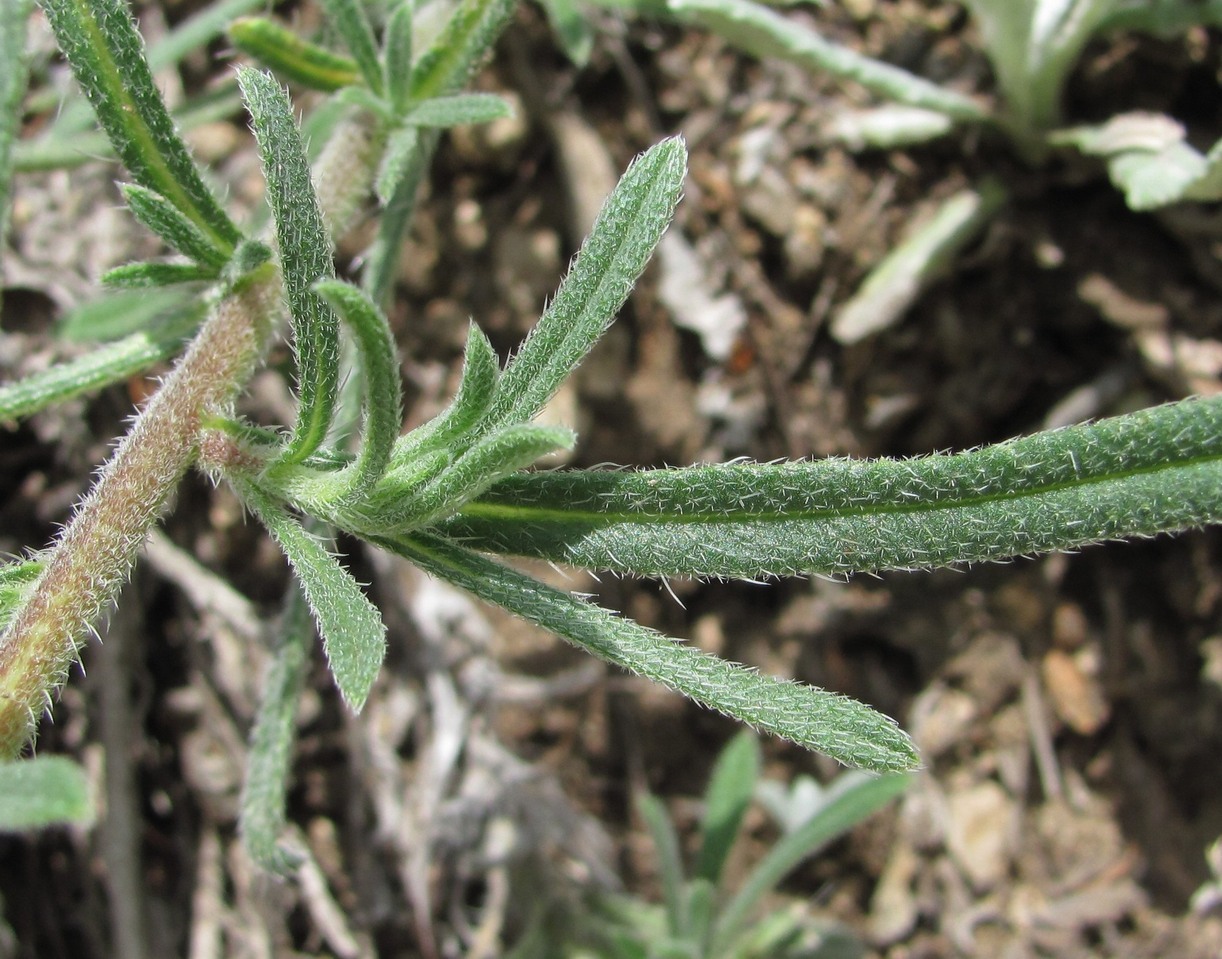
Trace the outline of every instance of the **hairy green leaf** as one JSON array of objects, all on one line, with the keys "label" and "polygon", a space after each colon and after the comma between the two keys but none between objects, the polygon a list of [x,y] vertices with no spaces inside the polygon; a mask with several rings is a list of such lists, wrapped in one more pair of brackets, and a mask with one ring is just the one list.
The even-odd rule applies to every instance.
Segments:
[{"label": "hairy green leaf", "polygon": [[494,94],[471,93],[437,97],[417,103],[404,117],[402,122],[415,126],[439,127],[443,128],[467,124],[477,124],[512,116],[512,107],[504,98]]},{"label": "hairy green leaf", "polygon": [[313,287],[318,280],[334,277],[332,251],[311,178],[310,168],[287,94],[270,75],[248,68],[239,69],[239,82],[251,114],[275,222],[287,304],[291,315],[298,372],[299,407],[291,441],[281,460],[286,465],[300,462],[322,444],[333,418],[339,375],[339,345],[338,322],[333,312]]},{"label": "hairy green leaf", "polygon": [[297,575],[318,627],[335,681],[345,702],[356,712],[361,709],[378,674],[385,652],[385,628],[378,610],[365,595],[358,583],[319,539],[306,530],[258,486],[239,476],[230,476],[231,481],[242,500],[268,529],[281,547]]},{"label": "hairy green leaf", "polygon": [[375,490],[368,504],[360,506],[358,519],[352,521],[336,516],[335,523],[355,531],[385,532],[427,525],[458,510],[464,502],[478,495],[498,480],[530,465],[543,456],[561,449],[572,449],[576,436],[567,428],[527,424],[517,424],[482,438],[419,490],[404,491],[395,483]]},{"label": "hairy green leaf", "polygon": [[335,28],[357,65],[365,82],[375,94],[381,94],[383,90],[382,68],[378,56],[375,38],[364,9],[359,0],[320,0],[328,19]]},{"label": "hairy green leaf", "polygon": [[723,465],[636,472],[551,472],[508,477],[438,529],[476,550],[533,556],[588,568],[640,574],[759,578],[784,575],[933,567],[1073,548],[1103,540],[1177,530],[1222,520],[1222,396],[1181,402],[1081,426],[1046,432],[969,452],[901,460],[853,460]]},{"label": "hairy green leaf", "polygon": [[487,337],[479,327],[473,323],[469,325],[460,384],[452,402],[442,413],[398,440],[392,458],[394,464],[403,465],[426,451],[456,447],[462,436],[475,426],[487,409],[495,393],[500,371],[497,356]]},{"label": "hairy green leaf", "polygon": [[84,769],[75,762],[61,756],[43,756],[9,762],[0,762],[0,832],[22,832],[58,824],[73,823],[87,825],[94,819],[94,810]]},{"label": "hairy green leaf", "polygon": [[410,89],[410,101],[417,102],[453,93],[462,87],[488,56],[494,44],[509,21],[516,6],[516,0],[462,0],[440,33],[418,59],[413,68]]},{"label": "hairy green leaf", "polygon": [[527,421],[537,414],[612,323],[669,223],[682,188],[686,165],[686,151],[682,141],[676,137],[657,144],[634,161],[609,196],[557,294],[502,375],[496,397],[478,429],[484,433]]},{"label": "hairy green leaf", "polygon": [[44,0],[43,7],[61,48],[92,105],[116,152],[139,184],[164,196],[222,249],[231,250],[242,236],[226,215],[201,178],[164,105],[143,55],[143,43],[122,0]]},{"label": "hairy green leaf", "polygon": [[308,41],[293,31],[268,18],[251,16],[238,19],[229,26],[228,35],[235,48],[254,58],[281,77],[309,88],[326,92],[334,92],[360,82],[360,73],[356,63],[352,58],[335,53]]},{"label": "hairy green leaf", "polygon": [[420,132],[413,126],[401,126],[389,134],[375,181],[375,194],[383,205],[393,204],[400,189],[406,187],[414,190],[418,184],[419,168],[421,161]]},{"label": "hairy green leaf", "polygon": [[204,282],[215,279],[219,272],[213,267],[191,264],[155,262],[138,262],[114,268],[104,273],[101,278],[104,285],[117,290],[147,289],[170,286],[179,284]]},{"label": "hairy green leaf", "polygon": [[14,420],[31,414],[52,404],[128,379],[160,361],[170,358],[181,349],[186,329],[176,326],[152,333],[139,331],[113,343],[94,348],[76,359],[57,364],[43,371],[0,386],[0,422]]},{"label": "hairy green leaf", "polygon": [[365,395],[363,432],[360,453],[357,461],[342,472],[342,480],[334,494],[334,501],[340,506],[360,499],[373,487],[386,471],[402,424],[402,387],[396,346],[387,319],[361,290],[350,284],[332,280],[318,283],[315,288],[347,323],[353,332],[360,358]]},{"label": "hairy green leaf", "polygon": [[[680,18],[708,29],[755,56],[763,58],[773,57],[795,63],[809,70],[830,73],[839,78],[857,82],[872,92],[896,102],[937,111],[963,122],[979,123],[988,121],[989,114],[973,100],[892,65],[869,58],[826,40],[813,30],[794,20],[750,0],[670,0],[669,9]],[[1013,2],[1013,6],[1026,8],[1026,4]]]},{"label": "hairy green leaf", "polygon": [[386,23],[383,54],[384,89],[395,116],[401,116],[410,104],[413,61],[414,21],[414,3],[410,0],[400,0]]},{"label": "hairy green leaf", "polygon": [[290,771],[295,729],[295,714],[309,667],[309,651],[313,633],[308,602],[295,582],[291,587],[277,632],[278,637],[271,666],[264,682],[262,699],[251,735],[246,777],[243,785],[238,827],[245,846],[257,864],[270,872],[285,876],[299,861],[299,855],[281,841],[286,827],[286,793]]},{"label": "hairy green leaf", "polygon": [[915,767],[919,760],[909,737],[891,720],[859,702],[826,690],[762,675],[667,638],[632,621],[615,617],[611,613],[446,541],[417,533],[392,538],[372,537],[375,542],[407,558],[426,571],[545,628],[609,662],[672,688],[708,707],[815,751],[823,752],[845,764],[880,771],[904,771]]},{"label": "hairy green leaf", "polygon": [[161,194],[136,184],[123,184],[120,188],[134,216],[171,247],[202,266],[213,268],[215,276],[227,262],[233,247],[226,249],[220,247]]}]

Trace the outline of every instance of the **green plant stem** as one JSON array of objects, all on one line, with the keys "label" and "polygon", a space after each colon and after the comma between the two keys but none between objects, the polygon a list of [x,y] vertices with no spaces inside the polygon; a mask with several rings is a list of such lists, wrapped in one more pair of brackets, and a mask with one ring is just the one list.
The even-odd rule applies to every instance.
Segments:
[{"label": "green plant stem", "polygon": [[174,371],[138,417],[47,556],[47,565],[32,594],[0,639],[0,757],[15,757],[33,734],[37,714],[49,700],[49,691],[61,683],[78,654],[81,635],[107,608],[128,576],[147,531],[160,516],[179,480],[196,456],[201,421],[206,414],[226,411],[261,355],[281,293],[277,274],[267,265],[220,303]]}]

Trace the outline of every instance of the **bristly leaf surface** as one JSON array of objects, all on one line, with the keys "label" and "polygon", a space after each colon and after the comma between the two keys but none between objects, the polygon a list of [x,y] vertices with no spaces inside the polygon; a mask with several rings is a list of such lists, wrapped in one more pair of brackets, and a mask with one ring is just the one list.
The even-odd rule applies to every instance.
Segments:
[{"label": "bristly leaf surface", "polygon": [[479,433],[492,432],[510,424],[525,422],[537,414],[609,327],[640,276],[670,220],[681,193],[686,167],[686,150],[681,139],[673,137],[654,146],[634,161],[605,203],[560,289],[501,377],[497,396],[478,428]]},{"label": "bristly leaf surface", "polygon": [[230,249],[242,238],[200,176],[163,103],[144,57],[143,42],[122,0],[46,0],[42,3],[59,45],[91,103],[117,154],[139,184],[164,196],[222,249]]},{"label": "bristly leaf surface", "polygon": [[319,539],[305,529],[258,486],[239,477],[233,477],[234,486],[243,501],[274,536],[294,569],[318,626],[333,676],[345,702],[356,712],[362,708],[379,671],[385,652],[385,628],[380,615],[357,583]]},{"label": "bristly leaf surface", "polygon": [[509,477],[437,529],[472,549],[542,558],[588,568],[646,575],[689,575],[754,579],[785,575],[933,567],[1079,547],[1091,542],[1182,529],[1222,520],[1222,396],[1176,403],[1091,424],[1047,432],[969,452],[901,460],[852,460],[724,465],[632,472],[546,472]]},{"label": "bristly leaf surface", "polygon": [[894,722],[862,703],[826,690],[766,676],[706,654],[693,647],[672,640],[630,620],[617,618],[607,610],[552,588],[528,576],[430,535],[414,534],[392,538],[373,538],[374,542],[402,555],[426,571],[547,629],[607,661],[676,690],[706,706],[805,747],[822,752],[847,765],[878,771],[903,771],[917,767],[918,757],[910,739]]},{"label": "bristly leaf surface", "polygon": [[280,461],[285,464],[298,463],[316,450],[323,442],[333,418],[340,366],[338,322],[333,312],[313,286],[318,280],[334,277],[332,250],[312,182],[309,164],[286,91],[269,75],[249,68],[239,69],[239,81],[251,115],[267,185],[269,203],[274,216],[286,298],[292,322],[298,374],[298,414],[292,438]]}]

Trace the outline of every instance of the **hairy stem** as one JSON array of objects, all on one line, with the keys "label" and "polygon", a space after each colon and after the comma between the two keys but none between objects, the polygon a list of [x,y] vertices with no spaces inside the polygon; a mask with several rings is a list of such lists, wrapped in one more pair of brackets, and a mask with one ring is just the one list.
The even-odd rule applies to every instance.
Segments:
[{"label": "hairy stem", "polygon": [[107,609],[127,577],[148,530],[160,516],[178,482],[196,456],[202,417],[226,409],[255,368],[276,311],[281,286],[271,266],[260,269],[238,292],[222,300],[189,349],[114,452],[47,557],[47,565],[30,598],[0,638],[0,757],[16,756],[32,736],[38,711],[49,701],[49,691],[62,682],[78,653],[82,635]]}]

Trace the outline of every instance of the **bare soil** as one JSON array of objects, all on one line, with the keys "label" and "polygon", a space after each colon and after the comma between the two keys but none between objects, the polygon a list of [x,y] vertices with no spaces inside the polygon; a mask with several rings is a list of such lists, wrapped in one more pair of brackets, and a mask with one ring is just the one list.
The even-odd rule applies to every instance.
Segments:
[{"label": "bare soil", "polygon": [[[1098,168],[1062,159],[1032,170],[991,140],[968,134],[918,149],[854,156],[820,138],[826,117],[866,95],[784,65],[751,61],[708,35],[602,16],[593,62],[579,72],[563,61],[536,11],[524,10],[478,85],[516,98],[519,117],[446,140],[407,250],[396,311],[412,425],[437,411],[453,391],[467,319],[481,323],[505,356],[538,316],[603,195],[633,155],[666,134],[686,135],[692,171],[674,229],[696,263],[658,262],[555,412],[582,434],[572,466],[843,455],[907,455],[958,448],[1222,388],[1222,266],[1215,210],[1132,214]],[[500,956],[534,902],[614,884],[656,898],[656,863],[631,799],[642,788],[659,794],[690,833],[713,759],[736,727],[659,689],[603,669],[583,655],[348,542],[354,567],[384,608],[392,643],[386,671],[361,718],[344,713],[319,661],[301,711],[289,815],[318,868],[287,883],[257,873],[234,828],[246,743],[266,654],[243,617],[273,617],[287,580],[277,552],[226,491],[192,477],[114,617],[43,725],[39,751],[72,753],[96,773],[105,809],[96,829],[0,839],[0,956]],[[903,801],[791,876],[782,893],[858,933],[869,956],[908,957],[1215,957],[1222,954],[1222,915],[1192,903],[1211,876],[1205,852],[1222,833],[1222,539],[1212,530],[973,569],[769,584],[649,583],[538,571],[643,622],[737,661],[854,695],[897,717],[919,740],[926,764]],[[21,179],[6,272],[0,359],[7,373],[51,356],[54,317],[86,296],[97,273],[148,244],[117,212],[113,167]],[[14,551],[48,542],[146,385],[134,383],[8,429],[0,446],[0,547]],[[829,337],[829,319],[917,216],[987,173],[1000,177],[1013,198],[980,240],[893,328],[848,348]],[[1088,121],[1139,107],[1172,113],[1206,144],[1220,138],[1218,38],[1196,33],[1173,42],[1126,38],[1090,51],[1069,90],[1067,115]],[[899,0],[818,11],[825,34],[938,80],[987,91],[989,77],[966,18],[946,5]],[[239,117],[196,140],[240,202],[258,191],[257,169]],[[697,304],[742,319],[737,333],[680,327],[665,283],[676,271]],[[765,742],[769,778],[836,774],[819,756]],[[256,382],[249,407],[283,423],[286,401],[274,376]],[[760,811],[734,864],[743,873],[777,833]],[[188,86],[228,68],[202,59],[184,69]],[[247,605],[223,606],[217,578],[231,582]],[[356,234],[339,251],[349,265],[368,238]]]}]

